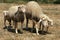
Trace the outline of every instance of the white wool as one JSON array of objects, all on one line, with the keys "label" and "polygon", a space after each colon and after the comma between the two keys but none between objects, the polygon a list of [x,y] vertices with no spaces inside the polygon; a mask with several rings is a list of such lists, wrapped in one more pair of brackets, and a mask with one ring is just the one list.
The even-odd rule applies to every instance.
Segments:
[{"label": "white wool", "polygon": [[14,6],[10,7],[8,11],[9,11],[9,15],[12,16],[17,12],[19,6],[20,8],[21,6],[21,9],[24,13],[25,11],[25,5],[21,4],[23,5]]},{"label": "white wool", "polygon": [[19,6],[13,6],[11,7],[10,7],[8,11],[9,11],[9,15],[11,16],[15,14],[17,11]]},{"label": "white wool", "polygon": [[31,1],[26,4],[26,5],[28,9],[29,12],[31,10],[32,11],[32,15],[35,16],[39,17],[41,15],[38,15],[43,13],[42,10],[42,9],[37,2],[33,1]]}]

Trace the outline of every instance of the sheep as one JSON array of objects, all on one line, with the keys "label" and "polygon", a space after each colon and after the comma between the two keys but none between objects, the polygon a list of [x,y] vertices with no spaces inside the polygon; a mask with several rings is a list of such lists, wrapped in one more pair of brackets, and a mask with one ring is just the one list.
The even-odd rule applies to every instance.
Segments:
[{"label": "sheep", "polygon": [[9,26],[11,26],[11,20],[9,16],[9,12],[7,11],[3,11],[4,19],[4,26],[6,26],[6,19],[9,23]]},{"label": "sheep", "polygon": [[[13,21],[15,29],[15,32],[18,33],[17,28],[17,22],[21,22],[21,28],[23,26],[24,16],[24,11],[25,11],[23,6],[25,5],[20,5],[16,6],[13,6],[9,8],[8,13],[5,13],[8,14],[6,18],[5,17],[6,15],[3,17],[8,20],[10,20],[11,23],[11,19]],[[4,23],[5,25],[5,20]]]},{"label": "sheep", "polygon": [[[24,5],[15,6],[15,7],[14,6],[9,9],[9,13],[10,13],[9,15],[10,15],[11,18],[12,18],[13,21],[15,26],[15,31],[17,33],[19,32],[17,31],[17,22],[21,22],[21,28],[22,28],[23,25],[23,21],[24,21],[24,11],[26,10],[24,8],[25,6]],[[22,29],[21,29],[22,32]],[[12,11],[12,10],[14,10]],[[12,14],[12,15],[11,15]]]},{"label": "sheep", "polygon": [[33,23],[33,29],[35,26],[36,30],[37,35],[39,35],[38,30],[38,29],[37,25],[40,19],[40,15],[43,14],[42,8],[40,7],[38,3],[34,1],[31,1],[27,3],[26,6],[25,10],[26,20],[26,24],[27,22],[26,26],[28,29],[28,23],[29,19],[31,19]]},{"label": "sheep", "polygon": [[26,6],[25,10],[26,20],[26,24],[27,22],[26,26],[28,29],[28,23],[29,19],[31,19],[33,23],[33,29],[35,26],[36,30],[36,34],[39,35],[38,30],[39,26],[38,28],[38,24],[45,18],[47,18],[48,21],[49,19],[48,18],[44,13],[42,9],[37,2],[33,1],[31,1],[27,3]]},{"label": "sheep", "polygon": [[25,19],[24,16],[24,12],[20,10],[20,7],[18,7],[18,11],[17,11],[12,19],[14,23],[15,28],[15,32],[18,33],[17,28],[17,23],[20,22],[21,22],[21,31],[22,31],[24,19]]}]

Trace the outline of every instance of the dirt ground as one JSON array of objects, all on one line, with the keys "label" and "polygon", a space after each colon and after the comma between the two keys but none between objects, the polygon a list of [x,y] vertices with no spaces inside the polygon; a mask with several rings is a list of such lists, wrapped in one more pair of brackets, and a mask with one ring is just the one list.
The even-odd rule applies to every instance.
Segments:
[{"label": "dirt ground", "polygon": [[[33,33],[29,31],[25,30],[23,30],[23,34],[19,33],[17,35],[14,31],[14,29],[9,29],[11,30],[7,29],[4,29],[3,19],[3,15],[2,11],[4,10],[8,10],[9,7],[13,5],[18,5],[16,4],[12,4],[0,3],[0,40],[60,40],[60,4],[56,5],[57,4],[40,4],[40,5],[43,9],[43,10],[47,16],[49,16],[52,20],[53,18],[54,24],[52,27],[49,27],[49,33],[47,33],[44,35],[45,34],[36,35],[36,33]],[[29,22],[29,27],[33,26],[32,25],[32,22],[30,20]],[[18,29],[19,27],[21,25],[18,25]],[[25,28],[25,24],[24,22],[24,26]],[[8,24],[8,23],[7,22],[7,24]]]}]

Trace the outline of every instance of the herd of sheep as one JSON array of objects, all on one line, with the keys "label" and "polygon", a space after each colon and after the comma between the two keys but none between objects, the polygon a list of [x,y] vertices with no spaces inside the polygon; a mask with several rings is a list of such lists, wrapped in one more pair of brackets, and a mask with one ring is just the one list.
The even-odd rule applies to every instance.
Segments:
[{"label": "herd of sheep", "polygon": [[[15,28],[15,32],[18,33],[17,29],[18,31],[17,27],[17,23],[20,22],[21,22],[21,31],[24,32],[22,31],[24,19],[26,19],[26,27],[28,30],[28,21],[31,20],[32,20],[33,24],[33,28],[36,28],[36,34],[39,35],[38,30],[39,32],[39,28],[43,28],[41,29],[43,33],[45,27],[46,27],[45,31],[48,31],[49,26],[52,26],[53,24],[53,20],[51,19],[45,14],[44,13],[42,10],[42,9],[38,3],[34,1],[32,1],[28,2],[28,3],[24,5],[24,4],[16,6],[12,6],[7,10],[9,11],[3,11],[4,17],[4,26],[6,26],[6,19],[9,23],[9,26],[11,26],[11,22],[12,20]],[[39,27],[38,25],[39,23]],[[33,30],[32,29],[32,31],[33,31]]]}]

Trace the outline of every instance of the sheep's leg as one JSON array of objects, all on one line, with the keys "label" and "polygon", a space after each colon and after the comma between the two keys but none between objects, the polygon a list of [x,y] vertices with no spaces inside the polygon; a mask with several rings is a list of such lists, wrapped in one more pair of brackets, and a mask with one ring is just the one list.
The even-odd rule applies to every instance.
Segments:
[{"label": "sheep's leg", "polygon": [[47,25],[46,32],[48,32],[48,28],[49,28]]},{"label": "sheep's leg", "polygon": [[41,26],[41,22],[39,23],[40,25],[39,26],[39,30],[41,30],[42,24]]},{"label": "sheep's leg", "polygon": [[28,29],[28,21],[30,20],[26,19],[26,29]]},{"label": "sheep's leg", "polygon": [[39,35],[37,25],[36,23],[36,34]]},{"label": "sheep's leg", "polygon": [[38,27],[38,22],[35,22],[36,34],[39,35],[38,30],[39,32]]},{"label": "sheep's leg", "polygon": [[4,29],[8,29],[8,26],[6,26],[6,21],[7,21],[5,17],[4,18]]},{"label": "sheep's leg", "polygon": [[33,32],[35,25],[34,19],[33,21],[32,19],[33,25],[33,29],[32,27],[31,32]]},{"label": "sheep's leg", "polygon": [[4,17],[4,25],[6,28],[6,19]]},{"label": "sheep's leg", "polygon": [[9,26],[11,26],[11,20],[9,20]]},{"label": "sheep's leg", "polygon": [[38,30],[38,24],[37,26],[38,23],[36,21],[32,20],[35,24],[36,32],[37,35],[39,35]]},{"label": "sheep's leg", "polygon": [[44,30],[44,25],[42,23],[42,34]]},{"label": "sheep's leg", "polygon": [[35,25],[35,24],[33,21],[33,29]]},{"label": "sheep's leg", "polygon": [[4,25],[6,28],[6,17],[4,15]]},{"label": "sheep's leg", "polygon": [[16,33],[18,33],[17,26],[17,22],[14,22],[15,30]]},{"label": "sheep's leg", "polygon": [[20,29],[22,33],[23,31],[23,22],[21,22],[21,29]]},{"label": "sheep's leg", "polygon": [[15,28],[14,24],[14,20],[13,23],[13,28]]}]

